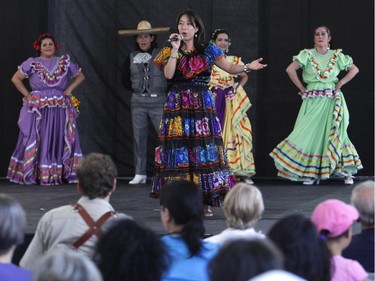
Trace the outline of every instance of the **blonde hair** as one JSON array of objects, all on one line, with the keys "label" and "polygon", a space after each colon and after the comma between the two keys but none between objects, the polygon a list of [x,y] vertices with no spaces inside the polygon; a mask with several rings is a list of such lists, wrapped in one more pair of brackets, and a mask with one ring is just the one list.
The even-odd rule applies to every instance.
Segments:
[{"label": "blonde hair", "polygon": [[237,183],[228,193],[225,198],[224,203],[224,211],[228,227],[239,229],[244,229],[253,227],[260,218],[264,210],[264,205],[262,195],[258,188],[254,186],[244,183]]}]

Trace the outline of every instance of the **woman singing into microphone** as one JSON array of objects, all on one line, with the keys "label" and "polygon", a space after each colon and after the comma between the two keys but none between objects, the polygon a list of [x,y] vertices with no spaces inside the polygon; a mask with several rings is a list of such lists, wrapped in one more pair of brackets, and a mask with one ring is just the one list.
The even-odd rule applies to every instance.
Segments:
[{"label": "woman singing into microphone", "polygon": [[165,77],[169,80],[170,86],[168,96],[163,109],[163,117],[160,125],[159,146],[156,150],[155,163],[155,174],[152,185],[151,196],[158,197],[163,186],[168,182],[179,179],[191,181],[198,185],[203,194],[204,216],[213,216],[210,206],[221,206],[223,197],[236,181],[234,176],[229,169],[223,143],[220,122],[216,115],[215,104],[212,94],[207,85],[210,79],[212,66],[216,65],[230,73],[238,73],[261,69],[267,66],[260,63],[261,58],[244,65],[235,65],[224,59],[222,51],[213,44],[205,44],[205,30],[201,18],[191,11],[185,11],[177,17],[177,33],[170,34],[170,38],[172,47],[164,47],[153,61],[163,68]]}]

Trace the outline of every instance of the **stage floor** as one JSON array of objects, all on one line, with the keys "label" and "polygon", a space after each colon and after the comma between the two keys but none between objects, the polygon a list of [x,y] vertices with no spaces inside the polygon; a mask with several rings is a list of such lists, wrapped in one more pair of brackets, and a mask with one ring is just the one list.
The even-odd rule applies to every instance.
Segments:
[{"label": "stage floor", "polygon": [[[266,234],[271,226],[278,220],[287,215],[298,212],[310,216],[313,209],[318,203],[326,199],[334,198],[349,202],[351,192],[354,186],[344,185],[343,180],[333,180],[323,181],[320,185],[306,186],[296,183],[279,179],[255,179],[255,184],[262,193],[265,206],[265,211],[261,220],[256,224],[255,229],[261,231]],[[31,234],[35,233],[36,226],[41,216],[49,210],[59,206],[76,202],[80,196],[74,184],[57,186],[33,186],[19,185],[11,183],[5,179],[0,179],[0,192],[8,194],[18,199],[25,209],[27,216],[27,226],[26,233]],[[160,221],[159,207],[159,199],[149,198],[150,186],[151,184],[149,180],[146,184],[134,185],[128,185],[129,179],[118,179],[117,189],[113,194],[111,198],[111,203],[117,212],[125,213],[131,216],[140,223],[160,234],[166,233],[165,232]],[[214,216],[204,219],[205,227],[207,235],[216,234],[226,228],[226,223],[222,208],[213,208]],[[369,179],[373,179],[373,177],[362,177],[355,179],[355,183]]]}]

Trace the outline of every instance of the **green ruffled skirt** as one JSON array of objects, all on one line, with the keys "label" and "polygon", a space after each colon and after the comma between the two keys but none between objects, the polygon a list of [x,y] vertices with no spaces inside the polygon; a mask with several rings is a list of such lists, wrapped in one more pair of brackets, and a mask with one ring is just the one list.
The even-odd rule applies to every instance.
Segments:
[{"label": "green ruffled skirt", "polygon": [[363,167],[358,154],[354,146],[348,137],[347,130],[349,123],[349,114],[345,100],[341,91],[337,92],[328,90],[317,93],[311,92],[304,94],[302,104],[293,131],[287,138],[277,145],[270,155],[274,160],[279,176],[294,181],[304,181],[322,179],[327,179],[332,176],[343,177],[354,175]]}]

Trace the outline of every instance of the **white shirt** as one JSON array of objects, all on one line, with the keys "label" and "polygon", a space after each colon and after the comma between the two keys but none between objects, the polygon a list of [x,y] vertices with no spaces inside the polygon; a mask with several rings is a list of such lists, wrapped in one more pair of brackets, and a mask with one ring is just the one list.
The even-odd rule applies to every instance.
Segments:
[{"label": "white shirt", "polygon": [[[87,231],[89,227],[78,212],[74,211],[72,205],[65,205],[51,210],[44,214],[38,223],[36,232],[20,263],[21,266],[28,269],[33,269],[34,264],[49,250],[61,246],[69,247]],[[109,211],[115,211],[108,201],[100,198],[96,198],[91,200],[88,197],[84,196],[77,201],[90,215],[96,222],[101,216]],[[94,235],[76,250],[91,258],[93,254],[95,245],[97,241],[97,236]],[[129,217],[124,214],[118,214],[117,217],[122,216]],[[107,222],[113,219],[112,216]]]},{"label": "white shirt", "polygon": [[240,229],[227,228],[219,234],[206,238],[205,241],[208,241],[213,243],[217,243],[222,245],[227,242],[239,239],[254,239],[258,238],[262,239],[266,236],[260,232],[255,231],[254,228],[250,228],[242,230]]},{"label": "white shirt", "polygon": [[271,270],[252,278],[248,281],[307,281],[307,280],[300,277],[289,272],[282,270]]}]

